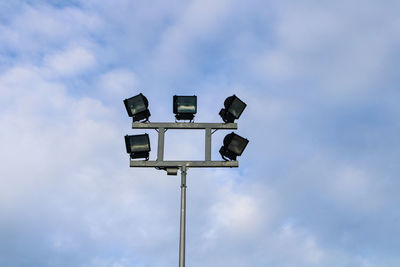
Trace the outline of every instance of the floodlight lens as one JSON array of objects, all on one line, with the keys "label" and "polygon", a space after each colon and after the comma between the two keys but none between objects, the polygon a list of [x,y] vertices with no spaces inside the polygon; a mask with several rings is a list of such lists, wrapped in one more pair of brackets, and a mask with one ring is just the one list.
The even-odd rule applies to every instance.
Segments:
[{"label": "floodlight lens", "polygon": [[229,145],[228,143],[227,149],[232,152],[239,156],[242,154],[246,146],[247,146],[248,140],[239,136],[239,135],[234,134],[231,139]]},{"label": "floodlight lens", "polygon": [[130,139],[130,148],[131,152],[139,152],[150,151],[150,147],[148,135],[138,135],[136,136],[132,136]]},{"label": "floodlight lens", "polygon": [[232,102],[228,109],[228,113],[229,112],[237,119],[239,118],[244,109],[245,109],[246,105],[245,103],[235,96],[235,97]]},{"label": "floodlight lens", "polygon": [[190,113],[195,114],[196,112],[196,97],[190,96],[188,97],[182,96],[177,98],[177,113]]},{"label": "floodlight lens", "polygon": [[132,114],[136,114],[146,110],[147,107],[146,106],[143,98],[140,94],[139,96],[134,97],[129,100],[128,99],[128,104]]}]

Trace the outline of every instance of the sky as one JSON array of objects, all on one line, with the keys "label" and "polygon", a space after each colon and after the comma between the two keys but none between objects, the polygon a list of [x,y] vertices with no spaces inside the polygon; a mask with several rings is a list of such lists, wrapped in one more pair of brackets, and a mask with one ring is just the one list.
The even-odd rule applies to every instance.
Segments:
[{"label": "sky", "polygon": [[[400,66],[400,2],[392,0],[302,1],[171,0],[136,1],[132,0],[8,1],[2,0],[0,6],[0,266],[165,267],[178,266],[180,178],[155,169],[130,168],[123,137],[127,134],[150,133],[152,149],[150,159],[156,159],[157,137],[155,130],[133,130],[122,100],[141,93],[148,97],[152,122],[173,122],[172,95],[197,95],[198,104],[195,122],[222,122],[218,114],[226,97],[235,94],[248,104],[239,121],[236,133],[251,140],[239,161],[239,169],[188,169],[186,266],[251,267],[400,267],[400,178],[400,107],[399,72]],[[204,152],[204,132],[171,130],[166,133],[165,160],[201,160]],[[227,132],[220,130],[213,134],[213,160],[221,160],[218,151]]]}]

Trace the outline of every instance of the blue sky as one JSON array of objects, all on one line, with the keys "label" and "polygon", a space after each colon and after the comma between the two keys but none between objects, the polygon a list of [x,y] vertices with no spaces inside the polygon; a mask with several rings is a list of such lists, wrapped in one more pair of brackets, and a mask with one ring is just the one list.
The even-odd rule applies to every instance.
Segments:
[{"label": "blue sky", "polygon": [[[188,169],[187,266],[252,267],[276,266],[373,267],[400,267],[399,157],[400,153],[399,61],[400,55],[400,5],[398,1],[227,1],[192,0],[152,1],[109,0],[99,1],[17,1],[0,2],[0,161],[0,266],[103,266],[166,267],[178,265],[179,204],[179,179],[153,169],[131,169],[125,152],[123,135],[134,133],[121,100],[142,92],[149,100],[152,121],[173,121],[172,98],[174,94],[196,94],[198,98],[197,122],[220,122],[218,113],[226,97],[235,93],[249,105],[240,119],[237,133],[251,140],[240,161],[239,169]],[[166,134],[166,159],[198,159],[203,150],[203,133],[171,131]],[[226,132],[218,131],[213,136],[213,159],[219,159],[218,150]],[[156,132],[149,132],[153,149],[151,158],[155,159]]]}]

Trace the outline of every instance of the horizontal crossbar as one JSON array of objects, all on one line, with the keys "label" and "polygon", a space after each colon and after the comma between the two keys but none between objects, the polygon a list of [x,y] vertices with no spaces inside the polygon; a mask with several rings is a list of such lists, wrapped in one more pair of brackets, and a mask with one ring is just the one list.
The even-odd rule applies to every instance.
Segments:
[{"label": "horizontal crossbar", "polygon": [[134,129],[157,129],[161,128],[168,129],[233,129],[233,130],[237,129],[237,123],[189,123],[191,122],[183,123],[171,123],[145,122],[143,123],[133,122],[132,127]]},{"label": "horizontal crossbar", "polygon": [[140,161],[130,160],[130,167],[145,167],[166,168],[176,167],[178,168],[184,166],[194,168],[192,167],[199,168],[205,168],[226,167],[230,167],[230,168],[239,166],[238,161]]}]

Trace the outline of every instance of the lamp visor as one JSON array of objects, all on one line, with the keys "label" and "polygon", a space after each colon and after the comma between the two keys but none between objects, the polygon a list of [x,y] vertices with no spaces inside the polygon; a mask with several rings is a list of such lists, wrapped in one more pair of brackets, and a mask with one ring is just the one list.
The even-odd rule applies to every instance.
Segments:
[{"label": "lamp visor", "polygon": [[129,145],[130,151],[131,153],[140,152],[146,152],[150,151],[150,145],[149,138],[147,134],[142,134],[144,135],[137,135],[129,136]]}]

